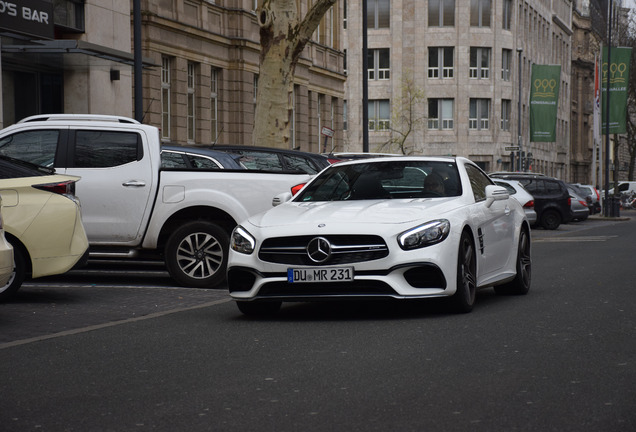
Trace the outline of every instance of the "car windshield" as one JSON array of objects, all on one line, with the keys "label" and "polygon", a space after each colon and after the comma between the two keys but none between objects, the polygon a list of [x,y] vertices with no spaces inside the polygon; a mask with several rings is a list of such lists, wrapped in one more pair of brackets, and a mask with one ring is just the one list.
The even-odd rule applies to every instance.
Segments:
[{"label": "car windshield", "polygon": [[388,161],[351,164],[335,164],[323,172],[296,197],[294,201],[306,202],[352,200],[391,199],[426,198],[457,196],[461,195],[461,186],[455,162],[434,161],[392,160]]}]

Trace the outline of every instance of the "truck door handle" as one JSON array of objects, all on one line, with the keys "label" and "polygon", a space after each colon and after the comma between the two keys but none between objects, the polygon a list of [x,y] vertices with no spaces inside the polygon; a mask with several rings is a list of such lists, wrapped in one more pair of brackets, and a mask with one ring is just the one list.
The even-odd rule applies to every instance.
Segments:
[{"label": "truck door handle", "polygon": [[145,187],[146,183],[144,181],[130,180],[128,181],[123,183],[122,185],[125,187]]}]

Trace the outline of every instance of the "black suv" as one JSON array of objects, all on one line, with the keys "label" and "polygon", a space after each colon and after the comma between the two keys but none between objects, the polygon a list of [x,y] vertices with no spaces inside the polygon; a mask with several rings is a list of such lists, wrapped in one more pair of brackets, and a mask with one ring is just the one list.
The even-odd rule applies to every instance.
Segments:
[{"label": "black suv", "polygon": [[557,228],[562,223],[566,223],[572,220],[572,215],[570,197],[566,183],[558,179],[538,174],[524,173],[493,173],[489,175],[494,178],[517,180],[533,195],[535,204],[534,207],[537,214],[537,224],[542,226],[546,229],[553,230]]}]

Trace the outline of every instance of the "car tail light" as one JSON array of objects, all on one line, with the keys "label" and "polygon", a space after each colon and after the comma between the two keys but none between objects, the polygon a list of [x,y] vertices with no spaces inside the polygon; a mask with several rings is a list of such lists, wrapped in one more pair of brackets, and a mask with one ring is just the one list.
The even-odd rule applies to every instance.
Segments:
[{"label": "car tail light", "polygon": [[534,208],[534,202],[535,201],[531,200],[526,203],[525,203],[523,207],[525,208],[532,209]]},{"label": "car tail light", "polygon": [[303,183],[296,185],[291,188],[291,190],[292,196],[296,195],[305,185],[307,183]]},{"label": "car tail light", "polygon": [[595,194],[596,192],[597,201],[601,202],[600,201],[600,195],[599,191],[595,188],[594,187]]},{"label": "car tail light", "polygon": [[327,158],[328,162],[331,164],[337,163],[342,161],[340,160],[342,159],[331,158]]},{"label": "car tail light", "polygon": [[75,180],[52,183],[34,185],[31,187],[49,192],[59,194],[66,196],[70,198],[74,198],[75,194]]},{"label": "car tail light", "polygon": [[568,206],[571,206],[571,197],[568,197]]},{"label": "car tail light", "polygon": [[585,207],[589,207],[588,206],[587,202],[582,200],[578,200],[580,204],[581,204]]}]

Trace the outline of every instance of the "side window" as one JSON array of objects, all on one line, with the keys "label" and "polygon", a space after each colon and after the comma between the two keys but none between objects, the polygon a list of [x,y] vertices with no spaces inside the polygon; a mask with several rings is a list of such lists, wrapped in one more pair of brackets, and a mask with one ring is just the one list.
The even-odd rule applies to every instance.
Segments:
[{"label": "side window", "polygon": [[470,182],[474,197],[476,202],[481,201],[486,199],[486,194],[485,190],[486,186],[494,184],[490,180],[485,174],[475,167],[471,165],[466,165],[466,170],[469,177]]},{"label": "side window", "polygon": [[318,170],[311,162],[311,161],[303,157],[295,155],[291,155],[283,154],[283,158],[288,169],[293,170],[301,171],[308,174],[317,174]]},{"label": "side window", "polygon": [[221,169],[221,165],[213,159],[190,154],[186,157],[188,157],[193,167],[203,169],[212,169],[216,170]]},{"label": "side window", "polygon": [[562,193],[562,189],[560,184],[554,181],[547,181],[546,179],[545,184],[546,188],[546,192],[550,194],[558,194]]},{"label": "side window", "polygon": [[247,169],[254,170],[279,171],[283,170],[282,164],[277,154],[265,153],[266,152],[248,151],[238,150],[233,152],[240,154],[242,156],[240,161]]},{"label": "side window", "polygon": [[183,158],[182,154],[169,151],[161,151],[161,164],[162,168],[187,168],[187,164]]},{"label": "side window", "polygon": [[143,155],[141,149],[141,140],[138,133],[130,132],[90,131],[77,131],[75,138],[75,146],[73,160],[73,166],[80,168],[101,168],[118,166],[133,162],[141,159]]},{"label": "side window", "polygon": [[3,138],[0,142],[0,154],[6,156],[44,166],[53,167],[60,133],[59,130],[33,130],[35,131],[19,132]]}]

